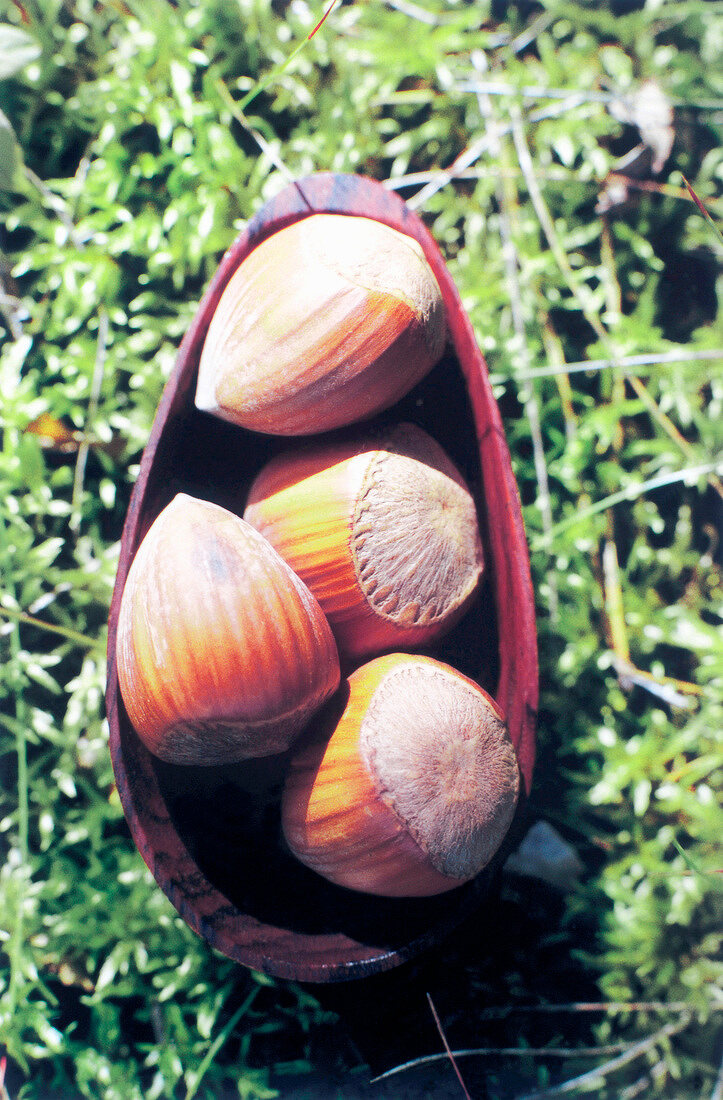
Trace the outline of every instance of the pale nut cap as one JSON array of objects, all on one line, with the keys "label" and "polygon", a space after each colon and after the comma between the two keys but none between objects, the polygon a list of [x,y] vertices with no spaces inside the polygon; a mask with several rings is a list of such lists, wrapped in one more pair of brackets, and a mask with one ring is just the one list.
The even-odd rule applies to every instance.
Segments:
[{"label": "pale nut cap", "polygon": [[356,659],[398,648],[414,649],[441,636],[459,621],[478,592],[485,564],[474,498],[461,475],[438,443],[418,425],[403,423],[380,433],[367,433],[360,440],[311,446],[275,456],[254,479],[243,516],[265,535],[318,598],[343,653]]},{"label": "pale nut cap", "polygon": [[282,800],[282,823],[289,848],[303,863],[339,886],[383,896],[427,896],[451,890],[477,875],[495,855],[509,830],[520,793],[517,756],[496,703],[475,683],[449,666],[423,656],[392,654],[369,662],[351,675],[340,693],[349,692],[340,715],[332,711],[331,728],[321,726],[319,739],[300,746],[293,755]]}]

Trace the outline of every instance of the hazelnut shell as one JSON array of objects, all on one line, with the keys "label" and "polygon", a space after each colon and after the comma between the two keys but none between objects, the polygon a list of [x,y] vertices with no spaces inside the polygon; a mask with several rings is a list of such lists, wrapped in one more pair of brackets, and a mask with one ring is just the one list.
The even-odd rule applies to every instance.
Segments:
[{"label": "hazelnut shell", "polygon": [[129,571],[119,613],[116,654],[121,694],[132,724],[148,748],[158,757],[172,763],[207,765],[226,763],[284,751],[338,685],[340,673],[337,649],[327,622],[315,598],[261,535],[240,518],[214,504],[179,493],[157,517],[140,546]]},{"label": "hazelnut shell", "polygon": [[520,789],[517,756],[497,706],[478,685],[449,666],[424,656],[392,654],[374,659],[353,672],[313,738],[298,746],[292,757],[282,798],[282,825],[287,844],[298,860],[339,886],[385,896],[421,896],[442,893],[470,880],[494,857],[512,822]]},{"label": "hazelnut shell", "polygon": [[251,485],[243,517],[263,534],[314,593],[327,616],[342,654],[357,659],[394,649],[416,649],[442,636],[462,617],[476,595],[483,571],[483,553],[474,501],[461,476],[441,447],[420,427],[404,423],[391,430],[352,441],[320,444],[279,454],[264,467]]},{"label": "hazelnut shell", "polygon": [[284,435],[313,434],[366,418],[390,406],[410,390],[441,357],[447,335],[441,291],[417,241],[373,219],[319,213],[282,229],[258,245],[243,261],[226,286],[211,320],[201,355],[195,406],[254,431]]}]

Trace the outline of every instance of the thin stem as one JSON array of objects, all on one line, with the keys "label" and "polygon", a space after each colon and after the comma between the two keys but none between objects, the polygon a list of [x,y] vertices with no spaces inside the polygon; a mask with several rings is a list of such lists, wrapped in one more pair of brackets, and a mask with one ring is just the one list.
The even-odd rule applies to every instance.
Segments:
[{"label": "thin stem", "polygon": [[470,1096],[455,1060],[455,1058],[449,1046],[448,1042],[432,999],[431,995],[427,992],[426,996],[439,1033],[446,1051],[446,1056],[450,1061],[464,1094],[466,1100],[471,1100]]},{"label": "thin stem", "polygon": [[[627,1051],[632,1046],[628,1042],[576,1048],[568,1047],[491,1047],[462,1049],[449,1052],[456,1059],[475,1057],[524,1057],[571,1059],[597,1057],[602,1057]],[[413,1069],[447,1060],[448,1054],[435,1053],[431,1055],[421,1056],[394,1067],[373,1078],[370,1083],[375,1083]]]},{"label": "thin stem", "polygon": [[[684,1001],[631,1001],[629,1002],[573,1002],[536,1005],[508,1005],[490,1006],[480,1011],[479,1017],[483,1019],[506,1017],[513,1014],[590,1013],[620,1014],[653,1012],[667,1014],[691,1013],[691,1005]],[[723,1011],[723,1003],[715,1003],[707,1006],[709,1011]]]},{"label": "thin stem", "polygon": [[663,1026],[656,1032],[630,1047],[625,1052],[590,1071],[553,1087],[518,1096],[515,1100],[545,1100],[574,1092],[585,1086],[604,1079],[607,1075],[632,1062],[665,1040],[684,1030],[691,1023],[692,1015],[686,1015],[679,1020]]},{"label": "thin stem", "polygon": [[85,243],[79,236],[75,225],[67,210],[66,205],[61,197],[51,190],[39,176],[26,165],[23,169],[27,179],[40,193],[49,207],[56,214],[66,230],[73,246],[80,251],[84,249]]},{"label": "thin stem", "polygon": [[221,78],[217,78],[216,84],[218,92],[232,115],[246,131],[254,139],[261,150],[289,183],[293,183],[295,178],[268,141],[263,136],[257,129],[252,126],[240,106],[234,100],[230,92]]},{"label": "thin stem", "polygon": [[[498,80],[488,79],[475,78],[461,80],[454,85],[455,90],[476,95],[521,97],[522,98],[540,98],[563,99],[568,98],[574,89],[550,88],[543,86],[521,86],[517,87]],[[609,104],[617,98],[613,93],[579,89],[585,96],[586,101],[593,103]]]},{"label": "thin stem", "polygon": [[[548,168],[538,172],[537,178],[545,182],[573,183],[594,188],[597,193],[603,185],[617,179],[628,188],[690,201],[690,196],[684,188],[675,185],[654,180],[637,180],[618,172],[612,172],[602,179],[562,168]],[[424,185],[438,180],[443,170],[436,169],[410,173],[388,178],[382,183],[387,189],[394,190]],[[413,96],[416,101],[428,101],[434,97],[431,93],[416,90],[408,93],[397,93],[376,97],[376,106],[403,102],[402,96],[409,102]],[[444,174],[449,176],[449,180],[476,180],[489,178],[489,169],[468,167],[455,172],[444,170]],[[512,167],[504,169],[496,166],[495,170],[502,176],[509,175],[514,178],[520,178],[521,171]]]},{"label": "thin stem", "polygon": [[109,329],[109,320],[107,311],[101,306],[98,315],[98,328],[95,357],[88,408],[76,461],[72,494],[70,528],[77,533],[80,524],[82,510],[81,499],[88,454],[90,449],[92,428],[96,418],[99,405],[105,364]]},{"label": "thin stem", "polygon": [[301,40],[284,61],[274,66],[266,76],[257,82],[241,101],[238,107],[242,112],[246,110],[250,103],[278,77],[283,73],[319,30],[335,6],[337,0],[332,0],[322,17],[309,34]]},{"label": "thin stem", "polygon": [[[27,745],[28,708],[20,693],[15,691],[15,747],[18,772],[17,776],[18,820],[17,844],[21,867],[17,879],[18,884],[16,922],[7,948],[10,961],[9,993],[10,1013],[13,1014],[18,1003],[22,981],[22,965],[21,958],[24,945],[24,885],[29,872],[29,779]],[[16,623],[10,633],[10,666],[18,668],[21,647],[18,624]],[[10,558],[7,522],[4,516],[0,515],[0,563],[6,563]],[[15,599],[15,586],[11,576],[6,576],[4,587]]]},{"label": "thin stem", "polygon": [[588,323],[600,340],[607,342],[607,333],[590,301],[590,294],[587,287],[579,282],[570,264],[566,253],[559,239],[536,176],[532,159],[526,140],[521,112],[517,104],[510,104],[511,131],[521,170],[525,179],[534,209],[550,249],[569,288],[579,305]]},{"label": "thin stem", "polygon": [[192,1079],[187,1088],[186,1100],[193,1100],[207,1071],[217,1054],[225,1044],[239,1021],[247,1012],[257,995],[260,987],[253,988],[247,997],[218,1035],[209,1048],[196,1071],[192,1074]]},{"label": "thin stem", "polygon": [[[508,180],[499,180],[496,188],[499,211],[499,227],[512,321],[523,369],[530,370],[531,361],[527,336],[527,322],[524,307],[525,298],[520,276],[521,265],[515,242],[511,217],[517,202],[517,191]],[[542,433],[539,403],[533,385],[525,385],[522,396],[531,434],[534,464],[538,486],[537,501],[544,531],[550,531],[553,523],[550,492]],[[500,127],[491,100],[480,94],[478,101],[480,112],[486,123],[491,152],[497,161],[504,162],[506,151],[500,136]],[[559,608],[556,575],[551,570],[548,575],[549,606],[551,621],[557,622]],[[486,59],[482,51],[474,51],[471,61],[476,68],[486,67]]]},{"label": "thin stem", "polygon": [[542,533],[532,539],[531,548],[536,551],[549,547],[558,534],[588,520],[592,516],[622,502],[636,499],[646,493],[662,487],[682,481],[694,480],[700,477],[723,473],[723,463],[708,463],[684,470],[658,476],[641,482],[637,482],[590,505],[554,525],[550,532]]},{"label": "thin stem", "polygon": [[[486,152],[490,150],[490,139],[487,133],[474,142],[455,159],[449,168],[440,170],[418,193],[407,200],[407,205],[413,209],[419,209],[436,193],[466,170]],[[561,115],[583,103],[583,98],[578,95],[572,95],[569,99],[560,104],[530,113],[529,122],[535,122]],[[505,125],[499,129],[500,135],[511,133],[511,125]]]},{"label": "thin stem", "polygon": [[604,543],[602,554],[604,607],[609,628],[612,647],[617,658],[624,662],[630,662],[630,651],[628,642],[622,588],[620,580],[619,562],[616,545],[612,538],[607,538]]},{"label": "thin stem", "polygon": [[[573,390],[567,371],[561,339],[556,332],[552,319],[546,307],[541,305],[539,309],[539,325],[542,342],[547,358],[555,367],[555,378],[565,422],[565,432],[568,443],[576,436],[577,419],[573,405]],[[515,372],[516,379],[519,372]]]},{"label": "thin stem", "polygon": [[[484,1057],[547,1058],[566,1060],[602,1057],[624,1053],[631,1049],[633,1044],[623,1042],[586,1047],[491,1047],[459,1049],[450,1052],[455,1059]],[[448,1059],[448,1054],[436,1053],[431,1055],[421,1056],[399,1065],[372,1079],[373,1083],[425,1065],[434,1064]]]},{"label": "thin stem", "polygon": [[540,34],[555,21],[557,17],[555,11],[542,11],[531,23],[528,27],[509,43],[509,48],[510,52],[516,55],[520,53],[535,41]]},{"label": "thin stem", "polygon": [[[652,365],[661,365],[674,363],[723,360],[723,348],[694,350],[682,349],[659,353],[650,353],[617,358],[605,358],[567,363],[561,366],[556,365],[533,369],[527,373],[517,372],[513,376],[515,381],[525,381],[536,378],[551,377],[563,371],[567,374],[600,371],[616,368],[626,371],[630,368]],[[500,380],[503,376],[494,376]]]},{"label": "thin stem", "polygon": [[693,201],[716,235],[721,243],[723,243],[723,233],[715,222],[706,208],[684,175],[683,177],[684,183]]},{"label": "thin stem", "polygon": [[[528,98],[542,98],[563,99],[570,95],[572,89],[556,88],[541,86],[516,86],[493,80],[481,80],[476,77],[471,79],[459,81],[454,87],[457,91],[479,94]],[[674,107],[716,111],[723,109],[723,100],[695,100],[671,99],[670,104]],[[608,105],[622,98],[618,94],[587,89],[584,93],[586,101]]]},{"label": "thin stem", "polygon": [[409,17],[430,26],[436,26],[440,25],[440,18],[435,14],[429,12],[408,0],[386,0],[387,5]]},{"label": "thin stem", "polygon": [[[510,108],[512,123],[512,133],[521,169],[526,180],[531,200],[549,247],[567,284],[570,291],[577,302],[586,320],[601,343],[610,349],[612,358],[618,359],[608,333],[593,306],[587,286],[578,279],[570,264],[566,253],[560,241],[537,180],[531,155],[526,141],[521,113],[517,104],[513,103]],[[659,407],[640,380],[634,375],[627,373],[626,378],[638,397],[645,405],[651,415],[690,461],[697,457],[695,451],[671,420]],[[718,493],[723,497],[723,486],[716,477],[708,479]]]},{"label": "thin stem", "polygon": [[693,709],[694,704],[687,696],[704,696],[704,689],[697,685],[667,677],[656,677],[649,673],[639,669],[628,659],[624,659],[616,655],[613,662],[615,670],[622,687],[628,689],[634,685],[640,687],[670,705],[680,709],[689,710]]},{"label": "thin stem", "polygon": [[620,1100],[635,1100],[636,1097],[646,1094],[650,1088],[661,1081],[667,1076],[668,1068],[664,1059],[661,1059],[652,1066],[649,1071],[644,1074],[620,1093]]},{"label": "thin stem", "polygon": [[[618,276],[613,239],[608,218],[603,213],[600,218],[601,232],[601,249],[602,283],[605,295],[607,317],[619,320],[623,313],[623,296]],[[620,406],[625,402],[625,381],[622,372],[616,370],[612,379],[612,404]],[[614,431],[611,443],[615,458],[619,461],[626,437],[621,417]],[[611,514],[609,526],[612,538],[614,536],[614,520]]]},{"label": "thin stem", "polygon": [[682,847],[673,837],[672,842],[685,863],[695,874],[701,877],[711,877],[717,889],[723,890],[723,883],[718,877],[721,873],[721,869],[714,869],[708,870],[701,867]]},{"label": "thin stem", "polygon": [[[93,442],[91,435],[92,425],[96,417],[99,405],[105,365],[109,326],[108,312],[101,304],[98,310],[98,323],[96,352],[90,390],[88,410],[76,461],[71,502],[71,517],[69,523],[70,530],[77,533],[81,518],[81,497],[89,449]],[[25,172],[28,179],[39,191],[64,226],[74,247],[80,251],[85,250],[85,243],[78,234],[77,228],[63,200],[51,190],[35,172],[26,167]],[[83,160],[77,171],[82,175],[85,170]]]},{"label": "thin stem", "polygon": [[80,646],[87,648],[105,649],[103,641],[66,627],[37,618],[25,612],[2,606],[0,610],[0,617],[31,626],[41,630],[56,634]]}]

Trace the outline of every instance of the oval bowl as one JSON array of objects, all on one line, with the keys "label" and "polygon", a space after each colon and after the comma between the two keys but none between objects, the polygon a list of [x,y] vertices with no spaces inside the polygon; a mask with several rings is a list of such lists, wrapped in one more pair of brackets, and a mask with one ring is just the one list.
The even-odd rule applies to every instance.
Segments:
[{"label": "oval bowl", "polygon": [[[158,884],[190,927],[219,951],[241,964],[278,977],[315,982],[346,980],[387,970],[440,941],[487,896],[505,857],[519,836],[520,811],[532,778],[538,681],[533,591],[519,499],[501,419],[471,325],[437,245],[419,217],[395,194],[365,177],[323,173],[292,183],[257,213],[224,256],[183,341],[157,411],[127,512],[109,621],[107,696],[111,756],[117,788],[133,839]],[[250,480],[285,441],[247,431],[195,410],[194,393],[200,354],[210,320],[229,277],[254,247],[284,226],[319,211],[364,216],[387,224],[419,241],[443,292],[449,335],[443,359],[409,395],[373,422],[413,420],[435,437],[463,473],[477,500],[487,562],[486,579],[477,602],[461,623],[429,652],[471,676],[493,695],[506,717],[520,764],[524,792],[512,830],[494,861],[473,882],[429,899],[378,899],[335,887],[294,861],[281,841],[278,801],[286,760],[276,756],[229,767],[185,768],[162,763],[148,752],[130,725],[119,690],[115,658],[116,628],[121,597],[132,559],[150,524],[177,492],[184,491],[240,512]]]}]

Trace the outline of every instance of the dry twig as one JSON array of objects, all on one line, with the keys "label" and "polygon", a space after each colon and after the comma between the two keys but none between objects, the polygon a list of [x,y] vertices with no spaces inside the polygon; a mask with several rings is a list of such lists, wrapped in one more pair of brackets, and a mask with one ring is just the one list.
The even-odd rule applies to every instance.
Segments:
[{"label": "dry twig", "polygon": [[515,1100],[547,1100],[574,1092],[588,1085],[602,1080],[608,1075],[629,1064],[661,1043],[684,1030],[692,1020],[692,1014],[685,1014],[679,1020],[666,1024],[651,1035],[640,1041],[631,1045],[625,1052],[613,1058],[592,1070],[549,1088],[518,1096]]},{"label": "dry twig", "polygon": [[605,358],[567,363],[561,368],[556,365],[534,369],[525,375],[517,374],[516,379],[521,380],[556,376],[562,368],[566,373],[596,372],[615,368],[619,368],[626,372],[632,368],[643,366],[654,366],[674,363],[723,360],[723,348],[700,350],[683,349],[621,357],[617,359]]},{"label": "dry twig", "polygon": [[470,1096],[455,1060],[454,1055],[449,1046],[448,1042],[432,999],[431,995],[427,992],[426,996],[436,1024],[439,1033],[446,1051],[446,1055],[449,1059],[463,1091],[466,1100],[471,1100]]},{"label": "dry twig", "polygon": [[[687,1014],[691,1013],[691,1005],[684,1001],[643,1001],[611,1002],[575,1002],[534,1005],[507,1005],[489,1006],[478,1014],[480,1018],[486,1019],[504,1017],[515,1014],[584,1013],[602,1013],[610,1015],[636,1013]],[[723,1011],[723,1003],[709,1006],[709,1011]]]},{"label": "dry twig", "polygon": [[[458,178],[486,152],[490,149],[489,134],[484,134],[460,154],[447,169],[439,169],[418,193],[407,200],[407,205],[413,209],[419,209],[436,193],[451,182]],[[530,113],[529,122],[536,122],[561,115],[585,102],[584,96],[573,94],[564,102]],[[512,130],[508,124],[500,129],[500,134],[509,134]],[[406,185],[397,181],[396,186]]]},{"label": "dry twig", "polygon": [[240,105],[235,101],[222,79],[218,78],[215,83],[219,93],[231,114],[252,138],[274,166],[286,180],[289,184],[295,182],[295,177],[282,160],[278,153],[257,129],[252,126]]},{"label": "dry twig", "polygon": [[461,1049],[442,1054],[438,1053],[418,1057],[395,1067],[372,1079],[372,1084],[410,1070],[433,1064],[446,1060],[451,1056],[455,1059],[478,1057],[552,1058],[566,1060],[583,1059],[593,1057],[602,1057],[627,1051],[632,1044],[626,1043],[616,1043],[596,1046],[575,1048],[569,1047],[492,1047]]}]

